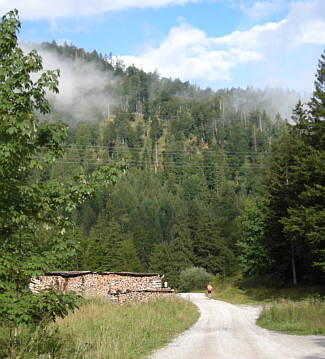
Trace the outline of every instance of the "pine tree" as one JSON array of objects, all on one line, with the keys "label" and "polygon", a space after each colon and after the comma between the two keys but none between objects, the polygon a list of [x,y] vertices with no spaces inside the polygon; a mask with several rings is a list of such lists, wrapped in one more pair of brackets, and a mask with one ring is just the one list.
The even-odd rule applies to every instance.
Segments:
[{"label": "pine tree", "polygon": [[[313,95],[309,104],[310,113],[313,119],[316,123],[318,128],[315,128],[315,135],[320,135],[324,140],[324,132],[325,104],[325,50],[318,63],[318,68],[316,73],[315,88]],[[317,145],[324,147],[324,142],[322,142]]]},{"label": "pine tree", "polygon": [[284,230],[287,236],[293,238],[294,241],[300,240],[305,242],[304,251],[304,275],[307,276],[321,277],[317,268],[325,271],[325,209],[324,205],[325,201],[325,57],[322,53],[316,74],[315,89],[313,96],[308,104],[306,110],[299,102],[294,112],[294,117],[296,124],[292,129],[292,135],[297,138],[296,154],[295,155],[297,165],[292,168],[293,174],[293,181],[297,189],[296,193],[297,195],[295,204],[288,210],[289,214],[287,218],[283,218]]},{"label": "pine tree", "polygon": [[245,275],[250,276],[256,276],[265,274],[265,272],[270,266],[271,259],[264,239],[264,220],[261,207],[257,199],[248,198],[244,209],[239,219],[241,230],[241,237],[236,244],[239,248],[239,259]]},{"label": "pine tree", "polygon": [[296,149],[296,140],[287,132],[281,138],[278,143],[274,144],[271,151],[263,188],[263,208],[265,223],[265,236],[266,246],[269,250],[272,265],[268,269],[278,281],[282,280],[283,282],[288,281],[290,277],[296,282],[297,248],[294,247],[298,244],[286,239],[283,229],[282,219],[288,216],[288,210],[294,203],[296,196],[295,188],[292,179],[292,168],[296,163],[294,156]]},{"label": "pine tree", "polygon": [[138,272],[142,272],[143,268],[137,254],[135,246],[132,239],[124,239],[120,244],[120,245],[117,250],[116,253],[118,259],[118,263],[116,263],[116,267],[114,269],[115,271]]},{"label": "pine tree", "polygon": [[272,258],[276,264],[274,271],[282,275],[283,279],[288,280],[291,266],[293,284],[297,283],[298,279],[316,281],[323,277],[321,270],[325,270],[325,211],[324,207],[325,199],[325,123],[324,119],[325,109],[325,58],[323,53],[316,74],[315,89],[311,101],[304,107],[299,101],[292,116],[296,124],[290,127],[287,134],[283,136],[277,148],[273,150],[271,163],[267,173],[265,199],[266,240],[269,246]]},{"label": "pine tree", "polygon": [[150,259],[150,265],[149,270],[152,272],[163,274],[165,275],[165,278],[171,287],[175,287],[177,284],[177,278],[175,274],[174,267],[170,245],[166,242],[162,242],[155,245],[151,254]]},{"label": "pine tree", "polygon": [[91,229],[83,261],[83,266],[85,270],[100,271],[118,271],[120,268],[120,256],[119,251],[122,241],[126,239],[126,235],[121,232],[121,228],[119,224],[115,219],[110,217],[110,213],[105,210],[99,216],[96,225]]}]

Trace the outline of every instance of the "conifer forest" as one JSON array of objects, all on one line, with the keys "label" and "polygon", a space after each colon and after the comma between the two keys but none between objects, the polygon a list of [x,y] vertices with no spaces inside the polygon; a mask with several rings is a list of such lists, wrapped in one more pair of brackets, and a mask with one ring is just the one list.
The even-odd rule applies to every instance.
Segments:
[{"label": "conifer forest", "polygon": [[[225,276],[233,275],[242,270],[248,275],[262,275],[271,280],[287,283],[294,281],[320,280],[324,274],[324,147],[324,94],[325,66],[323,56],[316,74],[316,88],[312,99],[306,104],[299,103],[299,95],[293,92],[276,89],[259,90],[234,88],[215,91],[199,88],[188,83],[159,77],[159,73],[146,73],[134,67],[125,68],[122,63],[112,61],[95,52],[89,53],[74,47],[46,43],[41,46],[75,62],[90,63],[100,71],[108,73],[113,78],[100,95],[108,98],[112,101],[102,113],[91,99],[84,110],[62,110],[55,106],[48,120],[60,119],[69,124],[64,157],[47,168],[47,177],[68,178],[81,169],[88,174],[104,164],[125,161],[127,170],[116,185],[98,192],[94,198],[78,207],[74,213],[75,233],[77,246],[74,259],[69,263],[69,269],[124,271],[149,271],[165,273],[171,285],[177,288],[180,270],[193,266],[203,267],[210,273]],[[285,112],[284,102],[292,105],[292,112]]]}]

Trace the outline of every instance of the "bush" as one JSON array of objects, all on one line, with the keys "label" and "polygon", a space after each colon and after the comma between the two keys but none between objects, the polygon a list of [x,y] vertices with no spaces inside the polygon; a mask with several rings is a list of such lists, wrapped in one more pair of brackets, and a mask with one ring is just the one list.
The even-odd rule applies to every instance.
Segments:
[{"label": "bush", "polygon": [[179,288],[181,291],[185,291],[185,292],[197,289],[204,289],[208,283],[208,282],[212,280],[213,276],[207,272],[204,268],[200,267],[190,267],[186,269],[181,271],[180,276],[180,283]]}]

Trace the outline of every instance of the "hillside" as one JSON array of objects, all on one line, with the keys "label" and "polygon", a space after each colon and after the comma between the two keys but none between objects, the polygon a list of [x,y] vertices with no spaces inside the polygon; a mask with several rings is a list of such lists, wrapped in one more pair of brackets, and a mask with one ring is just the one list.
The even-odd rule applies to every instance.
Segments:
[{"label": "hillside", "polygon": [[[126,68],[121,61],[95,52],[89,53],[72,45],[60,46],[54,42],[37,45],[44,61],[44,68],[61,67],[60,95],[49,97],[53,111],[42,119],[52,122],[62,121],[69,125],[65,146],[65,156],[51,165],[46,165],[48,178],[66,181],[80,170],[88,175],[102,165],[125,161],[128,170],[115,186],[98,192],[95,198],[80,206],[74,214],[75,229],[65,235],[74,243],[74,259],[56,264],[53,269],[74,269],[122,271],[151,271],[164,273],[171,286],[178,288],[180,272],[191,266],[202,267],[210,273],[226,277],[243,270],[249,275],[260,272],[267,278],[275,278],[278,283],[291,281],[292,251],[287,240],[270,242],[275,228],[282,233],[283,226],[270,220],[270,234],[264,234],[267,227],[263,216],[270,210],[266,200],[270,193],[270,174],[272,163],[280,150],[280,164],[289,148],[280,144],[292,127],[290,113],[300,97],[296,92],[277,89],[201,89],[189,83],[160,77],[158,72],[147,73],[132,66]],[[308,261],[296,259],[299,277],[318,279],[320,274],[310,264],[314,255],[308,254]],[[32,43],[23,45],[31,49]]]},{"label": "hillside", "polygon": [[[69,72],[62,70],[62,94],[52,101],[50,120],[60,119],[70,125],[67,139],[65,156],[49,169],[49,176],[67,178],[81,167],[88,173],[104,163],[125,160],[130,170],[113,189],[98,194],[97,198],[80,207],[75,215],[80,245],[74,263],[70,263],[69,269],[112,270],[152,270],[165,273],[172,286],[178,286],[178,276],[181,270],[191,265],[204,267],[208,272],[230,275],[238,271],[238,249],[236,244],[239,234],[238,217],[248,197],[256,196],[265,169],[267,155],[272,145],[284,131],[287,122],[279,113],[285,103],[293,105],[298,97],[297,93],[280,90],[233,89],[214,91],[210,89],[201,89],[188,83],[159,77],[158,73],[146,73],[134,67],[126,68],[118,61],[68,45],[59,46],[54,43],[46,43],[39,46],[45,65],[54,61],[64,69],[74,69]],[[65,98],[66,88],[70,88],[69,98]],[[87,68],[87,78],[82,78]],[[291,112],[288,107],[283,113]]]}]

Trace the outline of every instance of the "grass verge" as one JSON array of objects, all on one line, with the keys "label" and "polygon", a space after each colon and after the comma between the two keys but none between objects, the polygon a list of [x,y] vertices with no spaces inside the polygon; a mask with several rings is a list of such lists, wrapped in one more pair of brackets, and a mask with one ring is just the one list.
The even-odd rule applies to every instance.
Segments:
[{"label": "grass verge", "polygon": [[325,296],[325,286],[289,286],[281,288],[277,288],[269,287],[258,284],[254,284],[254,282],[243,281],[241,278],[236,277],[234,278],[229,278],[219,281],[213,285],[215,289],[213,293],[213,298],[216,299],[226,301],[233,304],[259,304],[272,303],[286,299],[294,301],[300,301],[312,297]]},{"label": "grass verge", "polygon": [[[26,327],[21,333],[20,349],[16,357],[27,359],[31,358],[72,359],[134,359],[143,358],[155,349],[160,347],[169,342],[174,336],[190,327],[199,318],[198,308],[188,301],[177,298],[169,300],[159,300],[148,303],[139,303],[120,306],[117,304],[113,304],[102,298],[91,298],[74,313],[70,313],[66,318],[57,320],[57,322],[44,328],[39,332],[30,332]],[[0,339],[4,343],[6,339],[4,329],[0,327]],[[10,355],[1,358],[13,358]]]},{"label": "grass verge", "polygon": [[257,285],[248,284],[237,278],[229,278],[229,279],[217,282],[214,286],[216,288],[213,294],[213,299],[222,300],[234,304],[239,304],[264,305],[264,308],[257,322],[258,325],[267,329],[279,331],[292,334],[316,334],[325,335],[325,290],[324,286],[292,286],[279,289]]},{"label": "grass verge", "polygon": [[311,298],[296,302],[289,300],[283,300],[270,306],[264,308],[257,322],[258,325],[271,330],[275,330],[291,334],[298,334],[305,335],[310,334],[321,335],[325,335],[325,301],[319,298]]}]

